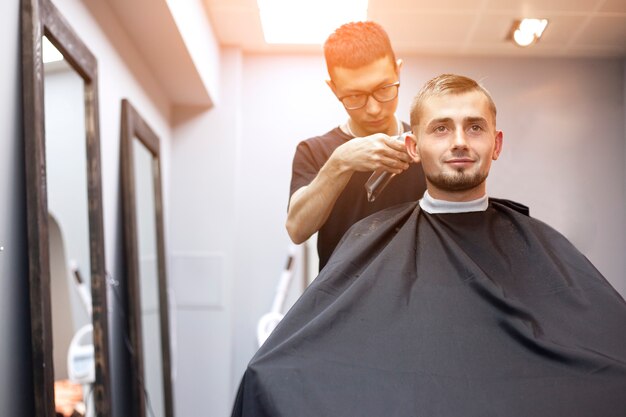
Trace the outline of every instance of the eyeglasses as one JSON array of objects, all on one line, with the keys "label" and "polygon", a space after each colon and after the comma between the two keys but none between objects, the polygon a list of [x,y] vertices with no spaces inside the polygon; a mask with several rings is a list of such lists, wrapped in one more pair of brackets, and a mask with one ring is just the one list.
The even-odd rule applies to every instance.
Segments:
[{"label": "eyeglasses", "polygon": [[341,97],[338,98],[347,110],[354,110],[359,109],[365,106],[370,96],[371,96],[377,101],[381,103],[392,101],[398,96],[400,82],[398,81],[390,84],[384,85],[369,93],[363,93],[353,94]]}]

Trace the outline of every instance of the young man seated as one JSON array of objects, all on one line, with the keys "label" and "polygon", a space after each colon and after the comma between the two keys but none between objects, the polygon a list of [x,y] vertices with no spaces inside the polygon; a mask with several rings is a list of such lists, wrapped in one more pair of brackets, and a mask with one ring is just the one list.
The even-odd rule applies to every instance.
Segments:
[{"label": "young man seated", "polygon": [[412,135],[406,139],[407,152],[415,162],[421,162],[428,188],[421,201],[389,208],[363,219],[349,230],[320,274],[252,359],[241,383],[233,416],[372,416],[484,417],[626,416],[626,303],[593,266],[566,238],[539,220],[530,217],[526,206],[488,197],[486,183],[492,161],[498,159],[503,143],[502,133],[496,129],[496,108],[488,92],[473,80],[462,76],[444,74],[429,81],[417,96],[411,110]]}]

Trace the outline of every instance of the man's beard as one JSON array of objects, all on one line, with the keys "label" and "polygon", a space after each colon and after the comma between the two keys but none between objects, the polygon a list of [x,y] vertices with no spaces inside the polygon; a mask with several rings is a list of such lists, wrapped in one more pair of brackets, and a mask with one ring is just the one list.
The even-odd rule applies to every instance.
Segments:
[{"label": "man's beard", "polygon": [[441,190],[452,191],[464,191],[469,190],[478,186],[486,180],[488,173],[484,172],[476,172],[473,174],[468,174],[463,171],[465,170],[458,170],[453,173],[441,173],[434,175],[426,175],[428,181]]}]

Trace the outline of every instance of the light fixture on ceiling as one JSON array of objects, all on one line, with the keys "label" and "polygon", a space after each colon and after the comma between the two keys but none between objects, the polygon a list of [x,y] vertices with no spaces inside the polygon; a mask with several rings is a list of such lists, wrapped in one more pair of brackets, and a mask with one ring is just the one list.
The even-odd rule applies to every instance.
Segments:
[{"label": "light fixture on ceiling", "polygon": [[547,19],[524,18],[524,19],[515,21],[509,34],[509,39],[513,40],[518,46],[525,47],[529,46],[537,42],[542,35],[548,23]]},{"label": "light fixture on ceiling", "polygon": [[349,22],[366,20],[367,14],[368,0],[313,0],[305,1],[283,0],[257,0],[265,39],[267,44],[322,44],[331,33],[342,24]]}]

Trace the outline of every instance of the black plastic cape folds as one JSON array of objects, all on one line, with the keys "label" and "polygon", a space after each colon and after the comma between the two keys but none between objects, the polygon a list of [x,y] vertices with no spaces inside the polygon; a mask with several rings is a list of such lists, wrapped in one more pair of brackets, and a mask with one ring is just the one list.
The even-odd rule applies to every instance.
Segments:
[{"label": "black plastic cape folds", "polygon": [[310,417],[340,416],[351,417],[481,417],[492,416],[515,417],[621,417],[626,416],[626,303],[595,268],[566,238],[545,224],[528,216],[527,210],[504,200],[491,199],[487,211],[457,214],[429,214],[420,210],[418,203],[405,204],[374,214],[350,228],[325,268],[295,304],[248,365],[235,400],[233,416]]}]

